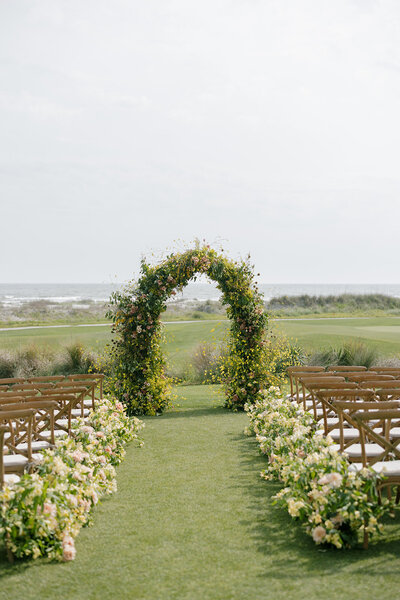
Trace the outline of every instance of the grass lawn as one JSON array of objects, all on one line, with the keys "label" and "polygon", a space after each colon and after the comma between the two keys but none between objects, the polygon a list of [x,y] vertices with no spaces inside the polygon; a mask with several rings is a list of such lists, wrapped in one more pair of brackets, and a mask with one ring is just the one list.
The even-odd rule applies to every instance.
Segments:
[{"label": "grass lawn", "polygon": [[274,325],[278,330],[295,339],[307,350],[317,349],[331,345],[338,346],[345,340],[354,339],[361,340],[366,344],[375,347],[384,354],[395,354],[400,352],[400,317],[370,317],[372,318],[344,319],[330,319],[326,318],[320,319],[295,319],[275,321]]},{"label": "grass lawn", "polygon": [[5,331],[0,331],[0,348],[12,349],[16,349],[33,345],[58,347],[70,345],[78,341],[84,346],[89,348],[101,350],[110,339],[110,326],[105,326],[96,325],[92,326],[86,326],[46,327],[30,329],[16,329]]},{"label": "grass lawn", "polygon": [[119,492],[101,504],[95,511],[93,527],[84,529],[77,539],[77,557],[74,563],[62,564],[31,563],[7,564],[2,554],[0,565],[0,598],[10,600],[80,599],[195,600],[281,600],[395,599],[400,573],[400,517],[387,524],[384,538],[368,550],[341,551],[318,549],[286,512],[271,505],[271,497],[279,486],[261,480],[259,473],[266,461],[258,454],[254,438],[246,438],[242,432],[248,420],[243,413],[236,414],[221,408],[221,401],[210,386],[180,388],[179,406],[159,418],[146,418],[143,449],[129,447],[125,461],[117,470]]}]

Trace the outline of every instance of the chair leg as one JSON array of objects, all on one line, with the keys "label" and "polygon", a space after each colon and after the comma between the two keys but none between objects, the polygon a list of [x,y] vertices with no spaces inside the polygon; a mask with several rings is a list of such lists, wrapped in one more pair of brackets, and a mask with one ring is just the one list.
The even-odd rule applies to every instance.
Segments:
[{"label": "chair leg", "polygon": [[396,504],[398,504],[400,500],[400,485],[396,487],[398,488],[397,489],[396,500],[395,499]]},{"label": "chair leg", "polygon": [[369,537],[368,533],[366,529],[366,527],[364,524],[364,535],[363,546],[364,550],[366,550],[368,549]]}]

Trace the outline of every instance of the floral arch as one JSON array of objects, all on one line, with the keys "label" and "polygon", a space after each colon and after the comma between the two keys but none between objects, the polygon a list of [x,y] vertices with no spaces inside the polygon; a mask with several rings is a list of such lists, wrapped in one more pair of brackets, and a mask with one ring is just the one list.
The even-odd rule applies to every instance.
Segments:
[{"label": "floral arch", "polygon": [[113,391],[124,403],[131,414],[159,414],[169,405],[171,381],[165,374],[165,360],[161,350],[162,326],[160,318],[169,297],[185,287],[190,280],[195,280],[199,274],[205,274],[216,283],[222,294],[221,302],[227,307],[227,315],[231,322],[228,341],[229,354],[224,370],[224,389],[226,397],[225,406],[234,410],[242,409],[246,402],[253,401],[263,387],[267,377],[264,353],[267,318],[264,312],[263,298],[254,282],[253,268],[248,261],[233,261],[206,245],[197,244],[195,248],[170,255],[153,267],[142,259],[140,278],[137,282],[112,295],[109,316],[113,321],[113,334],[112,351],[115,366],[111,384]]}]

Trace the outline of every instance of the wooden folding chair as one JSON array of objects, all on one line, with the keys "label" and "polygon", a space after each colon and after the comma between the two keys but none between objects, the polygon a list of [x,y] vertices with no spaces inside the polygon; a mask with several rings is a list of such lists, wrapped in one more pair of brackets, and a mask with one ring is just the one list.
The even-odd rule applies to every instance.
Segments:
[{"label": "wooden folding chair", "polygon": [[[0,404],[0,418],[3,411],[34,409],[34,416],[31,441],[31,449],[35,452],[48,448],[55,443],[55,413],[58,407],[58,403],[53,400],[34,399],[29,400],[23,399],[20,403],[4,404]],[[24,443],[17,448],[22,451],[27,451],[26,443]]]},{"label": "wooden folding chair", "polygon": [[307,371],[298,371],[293,373],[292,372],[292,377],[295,390],[294,397],[297,403],[301,403],[303,398],[301,390],[300,378],[301,379],[305,377],[311,378],[315,377],[320,378],[335,377],[335,375],[324,371],[315,372],[315,373]]},{"label": "wooden folding chair", "polygon": [[318,384],[330,384],[341,383],[345,381],[344,377],[332,375],[333,376],[328,375],[325,371],[325,373],[322,377],[319,373],[315,374],[307,374],[305,375],[301,374],[297,379],[297,387],[300,388],[301,387],[302,392],[301,396],[298,394],[298,402],[302,401],[304,410],[306,410],[313,407],[314,403],[312,398],[312,394],[309,390],[308,386],[313,383]]},{"label": "wooden folding chair", "polygon": [[99,388],[99,399],[103,399],[103,382],[105,377],[103,373],[90,373],[86,374],[73,374],[68,376],[68,378],[77,382],[84,379],[88,380],[92,380]]},{"label": "wooden folding chair", "polygon": [[[12,473],[13,474],[19,474],[24,472],[32,462],[32,435],[34,424],[34,417],[35,411],[32,409],[20,408],[20,409],[13,407],[12,410],[0,411],[0,425],[7,429],[4,435],[3,446],[9,453],[3,455],[4,474]],[[22,450],[18,447],[22,444],[26,444],[26,449]]]},{"label": "wooden folding chair", "polygon": [[4,444],[4,437],[7,432],[8,432],[8,428],[7,427],[3,425],[4,426],[0,426],[0,489],[2,489],[4,484],[4,462],[3,458]]},{"label": "wooden folding chair", "polygon": [[51,395],[63,395],[67,394],[68,395],[72,394],[76,396],[78,403],[87,396],[89,391],[90,391],[88,387],[84,385],[76,384],[71,384],[69,385],[64,385],[56,386],[50,389],[42,390],[41,394],[43,397]]},{"label": "wooden folding chair", "polygon": [[[387,486],[389,498],[391,495],[390,487],[394,485],[397,486],[397,491],[396,502],[399,502],[400,496],[400,436],[392,435],[393,429],[400,429],[400,411],[399,402],[397,408],[393,408],[385,409],[384,407],[378,411],[360,411],[353,415],[353,419],[357,424],[359,428],[361,444],[363,449],[362,458],[362,466],[370,466],[377,472],[384,475],[385,479],[380,485],[381,489]],[[380,454],[372,457],[368,454],[366,446],[369,439],[372,439],[381,449]],[[371,427],[371,421],[375,424],[377,419],[382,428]]]},{"label": "wooden folding chair", "polygon": [[87,379],[80,378],[78,379],[66,379],[56,385],[55,389],[63,389],[66,391],[77,387],[86,388],[86,393],[82,399],[82,402],[78,404],[81,409],[81,416],[84,417],[85,408],[87,409],[89,406],[94,411],[96,398],[95,395],[95,391],[98,385],[98,381],[91,378]]},{"label": "wooden folding chair", "polygon": [[67,392],[63,387],[60,390],[56,389],[46,391],[41,397],[41,399],[55,401],[58,403],[58,408],[55,415],[55,434],[58,438],[60,434],[56,432],[60,430],[65,432],[69,435],[71,435],[71,431],[73,419],[81,415],[82,411],[81,408],[76,408],[82,401],[86,393],[86,388],[70,388]]},{"label": "wooden folding chair", "polygon": [[5,426],[0,426],[0,489],[2,489],[5,484],[9,484],[17,482],[20,479],[18,475],[9,473],[5,475],[4,468],[4,441],[5,435],[9,433],[9,428]]},{"label": "wooden folding chair", "polygon": [[293,377],[295,373],[299,372],[308,373],[320,373],[325,371],[324,367],[320,366],[314,366],[316,367],[310,366],[293,366],[287,368],[287,374],[289,379],[290,387],[290,395],[287,396],[294,399],[294,381]]},{"label": "wooden folding chair", "polygon": [[[387,487],[388,497],[391,498],[391,486],[397,486],[396,503],[400,498],[400,451],[398,446],[400,442],[400,437],[392,439],[391,432],[394,427],[399,427],[400,421],[400,408],[394,409],[384,409],[377,411],[371,411],[365,410],[358,412],[353,415],[353,419],[359,429],[362,452],[362,462],[355,467],[360,468],[370,466],[378,473],[384,476],[384,480],[379,483],[378,488],[379,496],[383,488]],[[377,445],[381,447],[381,453],[374,456],[370,456],[367,451],[368,440],[372,440]],[[381,427],[381,431],[371,427],[371,422],[376,423],[376,419],[380,420]],[[368,532],[364,528],[364,549],[368,548]]]},{"label": "wooden folding chair", "polygon": [[[340,382],[328,383],[325,381],[322,383],[317,383],[313,382],[308,384],[308,388],[312,398],[313,405],[312,410],[314,418],[317,423],[324,419],[324,411],[316,393],[319,391],[337,390],[345,391],[347,390],[358,389],[358,385],[353,382],[345,382],[347,381]],[[327,417],[327,421],[328,425],[332,425],[338,422],[337,416],[333,417]]]},{"label": "wooden folding chair", "polygon": [[[362,463],[362,451],[366,452],[370,460],[381,453],[381,448],[372,439],[365,439],[364,451],[361,445],[359,429],[354,419],[354,415],[361,411],[368,411],[371,417],[369,425],[375,432],[380,433],[382,430],[382,424],[380,420],[377,416],[378,412],[383,409],[398,409],[400,406],[400,401],[383,401],[378,404],[374,399],[373,401],[355,402],[353,401],[335,402],[335,409],[338,411],[339,421],[340,438],[339,443],[341,452],[345,452],[350,462],[358,463]],[[350,430],[355,436],[346,435]]]},{"label": "wooden folding chair", "polygon": [[[340,389],[316,391],[316,395],[323,409],[323,432],[325,436],[329,435],[336,442],[340,442],[340,449],[343,450],[344,446],[344,440],[348,441],[352,440],[358,436],[358,432],[340,417],[338,409],[338,402],[350,402],[359,404],[368,401],[373,401],[378,402],[374,398],[374,392],[370,390],[355,388],[353,389]],[[336,425],[332,422],[328,422],[328,418],[333,418],[338,417],[339,421]],[[345,433],[341,430],[345,428]]]},{"label": "wooden folding chair", "polygon": [[[84,385],[88,387],[90,391],[90,400],[88,399],[85,400],[85,406],[90,407],[93,411],[95,408],[95,403],[97,399],[101,400],[103,397],[103,385],[104,375],[101,373],[92,373],[88,374],[72,374],[67,377],[65,381],[65,384],[72,382],[76,385]],[[98,388],[98,396],[96,396],[96,391]],[[63,385],[62,383],[57,385]]]}]

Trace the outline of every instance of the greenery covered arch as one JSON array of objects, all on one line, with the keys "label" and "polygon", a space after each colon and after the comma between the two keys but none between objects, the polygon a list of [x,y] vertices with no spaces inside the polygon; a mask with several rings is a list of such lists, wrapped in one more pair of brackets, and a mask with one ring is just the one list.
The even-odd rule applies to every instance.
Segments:
[{"label": "greenery covered arch", "polygon": [[232,261],[209,246],[197,244],[195,248],[169,255],[154,267],[142,260],[140,277],[138,281],[113,294],[111,300],[112,309],[109,314],[113,321],[114,336],[112,349],[115,367],[111,384],[113,391],[124,403],[131,414],[160,414],[169,404],[171,381],[165,374],[165,360],[161,350],[162,330],[160,315],[166,308],[166,301],[199,275],[203,273],[216,283],[222,294],[221,302],[226,306],[228,316],[231,321],[228,343],[228,357],[224,370],[225,405],[235,410],[242,409],[246,402],[253,401],[264,384],[267,376],[264,355],[267,318],[264,312],[263,298],[254,282],[254,272],[248,261]]}]

